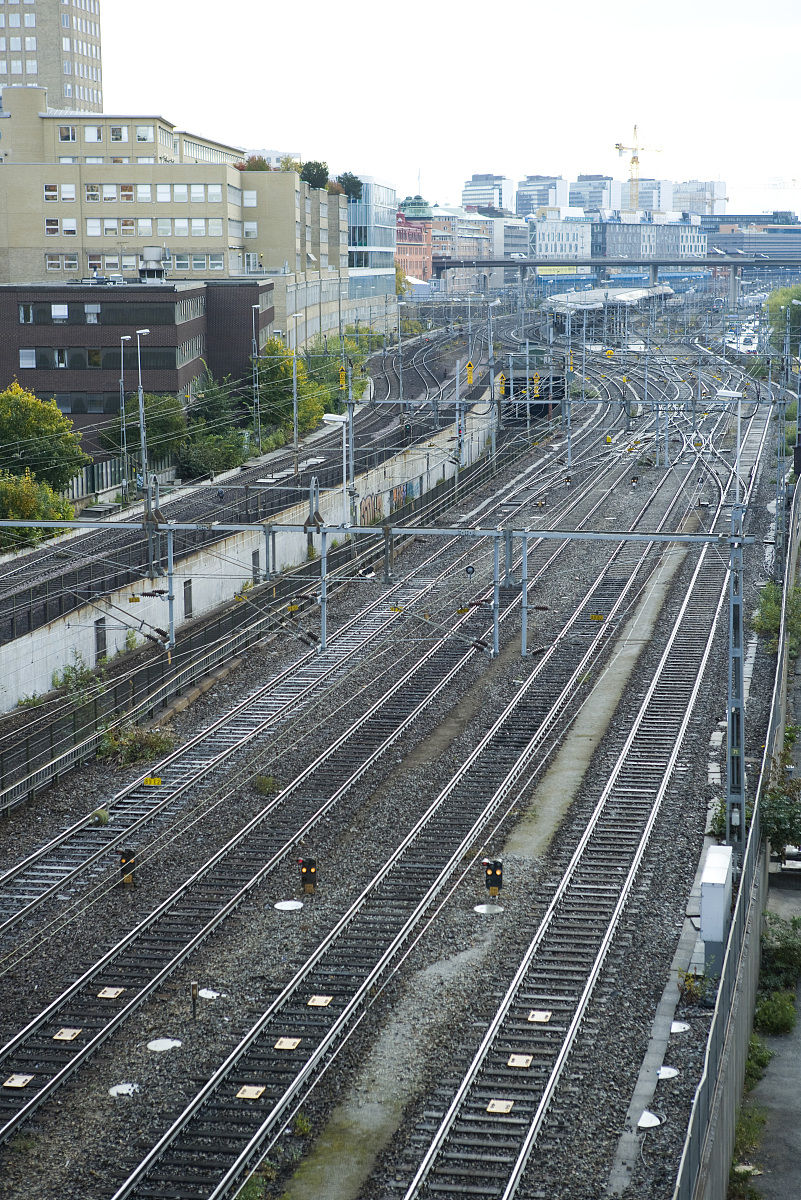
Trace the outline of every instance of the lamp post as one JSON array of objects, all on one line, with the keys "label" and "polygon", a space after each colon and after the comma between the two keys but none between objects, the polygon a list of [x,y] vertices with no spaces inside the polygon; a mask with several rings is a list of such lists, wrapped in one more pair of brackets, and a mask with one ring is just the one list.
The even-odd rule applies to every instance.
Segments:
[{"label": "lamp post", "polygon": [[[799,366],[797,376],[797,400],[796,423],[796,437],[794,447],[794,456],[793,469],[797,479],[801,474],[801,340],[799,346]],[[801,300],[793,299],[791,303],[797,306],[801,306]]]},{"label": "lamp post", "polygon": [[144,398],[142,379],[140,338],[149,335],[149,329],[136,329],[137,349],[138,384],[138,408],[140,428],[141,461],[142,481],[145,497],[145,522],[147,530],[148,554],[148,572],[152,578],[154,571],[154,559],[152,497],[152,486],[148,466]]},{"label": "lamp post", "polygon": [[293,463],[295,475],[298,471],[298,404],[297,381],[297,321],[302,313],[294,313],[290,315],[294,323],[292,373],[293,395]]},{"label": "lamp post", "polygon": [[350,524],[349,520],[347,494],[347,436],[348,416],[343,414],[324,413],[322,419],[324,423],[334,426],[340,426],[342,431],[342,454],[343,458],[342,481],[342,523],[344,527]]},{"label": "lamp post", "polygon": [[128,481],[127,476],[127,431],[125,413],[124,363],[124,343],[131,340],[131,335],[121,335],[120,340],[120,408],[121,430],[122,470],[121,486],[123,497],[127,500]]},{"label": "lamp post", "polygon": [[400,307],[404,306],[404,302],[398,300],[396,305],[397,311],[398,352],[399,400],[402,414],[404,410],[403,384],[402,336]]},{"label": "lamp post", "polygon": [[252,310],[252,378],[254,413],[259,454],[262,450],[262,441],[260,415],[260,386],[258,366],[258,344],[256,323],[257,315],[260,311],[260,306],[256,304],[251,306]]}]

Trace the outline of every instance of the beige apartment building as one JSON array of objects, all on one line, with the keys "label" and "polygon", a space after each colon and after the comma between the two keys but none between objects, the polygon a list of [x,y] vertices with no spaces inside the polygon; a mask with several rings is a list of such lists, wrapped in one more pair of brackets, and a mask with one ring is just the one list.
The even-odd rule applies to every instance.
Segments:
[{"label": "beige apartment building", "polygon": [[13,86],[36,85],[46,87],[54,104],[77,111],[100,112],[103,103],[100,13],[99,0],[0,0],[0,89],[4,93]]},{"label": "beige apartment building", "polygon": [[144,247],[158,247],[170,277],[191,279],[207,273],[228,277],[275,272],[344,270],[347,279],[347,203],[344,197],[310,189],[295,172],[241,171],[234,166],[246,156],[243,150],[181,131],[158,115],[87,114],[47,110],[45,89],[35,87],[5,89],[0,122],[0,283],[39,280],[60,281],[139,272]]}]

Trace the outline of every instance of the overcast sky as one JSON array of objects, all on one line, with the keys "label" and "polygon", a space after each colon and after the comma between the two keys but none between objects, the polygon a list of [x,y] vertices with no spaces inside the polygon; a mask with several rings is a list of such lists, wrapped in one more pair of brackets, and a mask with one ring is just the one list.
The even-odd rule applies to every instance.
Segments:
[{"label": "overcast sky", "polygon": [[399,199],[418,190],[432,202],[459,203],[463,181],[474,172],[505,174],[517,181],[527,174],[605,173],[627,178],[629,156],[618,157],[614,144],[631,144],[634,123],[640,128],[642,177],[725,179],[731,212],[801,208],[801,164],[797,165],[799,110],[798,61],[801,54],[801,2],[792,0],[710,2],[706,0],[570,0],[509,0],[505,3],[402,4],[309,0],[303,5],[251,0],[222,0],[223,20],[205,19],[217,9],[216,0],[101,0],[105,111],[161,114],[181,127],[240,146],[298,150],[304,159],[324,159],[332,170],[371,174],[396,187]]}]

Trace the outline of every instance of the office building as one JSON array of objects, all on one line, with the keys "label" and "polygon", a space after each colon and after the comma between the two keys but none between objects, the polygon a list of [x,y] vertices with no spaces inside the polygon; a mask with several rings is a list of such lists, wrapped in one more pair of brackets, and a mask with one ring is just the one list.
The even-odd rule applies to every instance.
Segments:
[{"label": "office building", "polygon": [[569,205],[573,208],[579,208],[587,212],[598,212],[604,210],[620,210],[622,202],[622,184],[611,177],[597,174],[583,174],[569,184]]},{"label": "office building", "polygon": [[432,261],[432,208],[420,195],[413,197],[407,197],[398,207],[396,233],[396,261],[406,276],[427,282],[433,274]]},{"label": "office building", "polygon": [[624,213],[592,221],[592,253],[593,257],[625,258],[640,260],[664,257],[691,258],[707,255],[707,235],[701,229],[699,216],[694,216],[684,219],[681,214],[669,214],[662,220],[651,219],[649,215]]},{"label": "office building", "polygon": [[506,177],[490,174],[473,174],[471,179],[465,182],[462,193],[462,207],[469,207],[473,206],[491,208],[510,212],[514,210],[514,200],[515,190],[513,181]]},{"label": "office building", "polygon": [[725,215],[727,205],[726,184],[722,181],[711,181],[692,180],[673,184],[673,208],[680,211],[704,215]]},{"label": "office building", "polygon": [[567,207],[569,203],[569,182],[560,176],[529,175],[518,184],[516,196],[516,215],[523,217],[536,213],[538,209],[545,207]]},{"label": "office building", "polygon": [[349,294],[353,299],[395,293],[395,269],[397,200],[394,188],[369,176],[361,175],[362,193],[360,200],[349,199],[347,205],[349,236],[348,246]]},{"label": "office building", "polygon": [[[677,207],[673,201],[673,183],[668,180],[660,180],[649,178],[640,178],[638,186],[638,202],[636,206],[637,211],[658,212],[667,212],[672,211]],[[628,212],[632,210],[631,182],[627,179],[621,186],[622,196],[621,209]]]}]

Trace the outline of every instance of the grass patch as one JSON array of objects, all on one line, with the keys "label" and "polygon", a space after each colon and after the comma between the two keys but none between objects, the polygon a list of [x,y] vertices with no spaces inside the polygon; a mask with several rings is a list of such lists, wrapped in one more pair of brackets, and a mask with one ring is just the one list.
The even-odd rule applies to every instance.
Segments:
[{"label": "grass patch", "polygon": [[276,794],[280,789],[280,785],[277,779],[271,775],[257,775],[254,780],[254,786],[257,793],[262,796],[267,797]]},{"label": "grass patch", "polygon": [[[782,588],[774,582],[768,582],[761,591],[758,611],[753,620],[753,626],[757,633],[768,639],[770,652],[777,653],[781,620]],[[786,610],[786,629],[788,640],[788,652],[791,658],[797,657],[801,646],[801,589],[794,587],[789,595]]]}]

